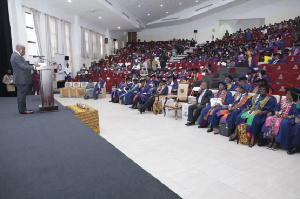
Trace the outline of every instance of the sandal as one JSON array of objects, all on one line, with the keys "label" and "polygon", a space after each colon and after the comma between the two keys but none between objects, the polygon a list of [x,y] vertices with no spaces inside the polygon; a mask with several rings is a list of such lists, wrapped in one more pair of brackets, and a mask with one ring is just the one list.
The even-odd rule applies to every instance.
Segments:
[{"label": "sandal", "polygon": [[274,143],[274,141],[270,141],[267,146],[267,149],[271,149]]},{"label": "sandal", "polygon": [[278,149],[278,144],[279,143],[275,142],[272,147],[273,152],[274,151],[277,151]]},{"label": "sandal", "polygon": [[229,141],[233,141],[237,139],[237,136],[234,135],[229,137]]}]

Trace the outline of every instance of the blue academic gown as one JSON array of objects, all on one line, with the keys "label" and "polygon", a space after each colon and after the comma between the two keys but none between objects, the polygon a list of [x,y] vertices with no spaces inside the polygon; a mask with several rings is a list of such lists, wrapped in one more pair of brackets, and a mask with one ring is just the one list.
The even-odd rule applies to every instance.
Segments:
[{"label": "blue academic gown", "polygon": [[[227,109],[228,108],[224,108],[220,107],[215,109],[214,110],[212,114],[212,118],[211,116],[208,117],[207,122],[206,124],[203,120],[205,116],[211,108],[211,105],[209,105],[202,109],[202,110],[198,123],[199,125],[206,126],[207,124],[208,123],[213,122],[213,125],[218,125],[218,121],[217,114],[216,114],[218,111]],[[228,91],[224,101],[223,105],[227,105],[232,104],[233,100],[232,93],[229,91]],[[219,97],[221,93],[222,92],[218,91],[218,96],[216,97]],[[210,98],[214,98],[214,94],[213,96]]]},{"label": "blue academic gown", "polygon": [[150,89],[149,90],[147,93],[141,93],[139,97],[139,103],[145,103],[149,98],[150,97],[155,93],[156,93],[156,91],[158,87],[154,87]]},{"label": "blue academic gown", "polygon": [[105,83],[104,79],[103,81],[102,79],[101,81],[96,83],[93,93],[93,97],[96,98],[98,98],[99,94],[100,94],[101,90],[103,87]]},{"label": "blue academic gown", "polygon": [[232,84],[231,88],[227,91],[235,91],[235,89],[236,89],[238,85]]},{"label": "blue academic gown", "polygon": [[[251,135],[257,138],[259,134],[261,131],[262,127],[265,122],[267,116],[268,115],[266,114],[270,112],[274,112],[273,111],[277,102],[276,98],[272,96],[271,97],[262,109],[262,111],[267,111],[267,113],[265,114],[261,116],[257,114],[257,115],[254,116],[253,122],[251,127],[248,127],[247,125],[247,132],[248,130],[251,134]],[[244,113],[242,111],[237,117],[236,121],[236,125],[243,124],[245,123],[245,120],[244,122],[242,117],[241,119],[241,115]]]},{"label": "blue academic gown", "polygon": [[[252,103],[252,97],[250,97],[246,102],[246,103],[239,108],[233,111],[229,114],[228,115],[226,119],[227,122],[233,122],[235,125],[236,120],[238,115],[250,105],[251,107]],[[233,103],[232,107],[233,107],[239,103],[241,99],[240,97],[240,99]]]},{"label": "blue academic gown", "polygon": [[[281,122],[278,134],[275,136],[275,140],[280,143],[283,148],[288,150],[292,149],[293,145],[293,134],[295,133],[294,129],[295,123],[295,119],[283,119]],[[296,104],[293,104],[289,112],[288,116],[294,115],[295,116],[299,115],[300,114],[300,110],[296,108]],[[280,103],[278,103],[275,110],[280,110]],[[296,133],[299,137],[300,132]]]},{"label": "blue academic gown", "polygon": [[136,91],[137,92],[139,91],[139,87],[140,86],[137,85],[133,86],[131,90],[124,95],[124,104],[129,105],[133,104],[132,103],[132,98],[131,98],[133,93]]},{"label": "blue academic gown", "polygon": [[175,96],[177,93],[178,92],[173,90],[178,89],[178,83],[177,82],[173,82],[172,88],[171,91]]},{"label": "blue academic gown", "polygon": [[[294,124],[292,135],[293,136],[292,139],[292,145],[295,146],[299,146],[300,144],[300,123],[299,123],[295,125]],[[300,116],[300,115],[298,116],[299,118]]]}]

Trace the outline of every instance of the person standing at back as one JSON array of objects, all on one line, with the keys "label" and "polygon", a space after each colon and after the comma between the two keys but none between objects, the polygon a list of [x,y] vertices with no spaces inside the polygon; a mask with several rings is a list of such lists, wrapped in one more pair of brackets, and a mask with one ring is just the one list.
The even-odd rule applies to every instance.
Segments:
[{"label": "person standing at back", "polygon": [[14,72],[13,81],[17,88],[17,95],[18,109],[20,114],[33,114],[34,112],[30,110],[27,110],[26,105],[26,97],[30,91],[30,84],[32,84],[31,70],[37,70],[35,69],[41,65],[36,64],[33,66],[28,64],[25,60],[23,56],[25,55],[25,47],[19,44],[16,47],[15,51],[12,53],[10,61]]},{"label": "person standing at back", "polygon": [[4,74],[3,81],[2,81],[5,85],[6,83],[7,92],[9,97],[15,97],[15,86],[13,80],[13,76],[11,70],[7,70],[7,74],[5,76]]}]

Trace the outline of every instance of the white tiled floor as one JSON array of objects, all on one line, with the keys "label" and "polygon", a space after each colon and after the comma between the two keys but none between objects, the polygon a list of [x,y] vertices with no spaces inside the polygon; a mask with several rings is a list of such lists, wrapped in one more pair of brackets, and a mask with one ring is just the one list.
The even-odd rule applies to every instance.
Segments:
[{"label": "white tiled floor", "polygon": [[78,103],[85,103],[99,110],[101,136],[171,189],[182,197],[188,199],[205,198],[231,198],[235,199],[246,198],[257,198],[261,199],[268,198],[277,199],[288,198],[300,198],[300,153],[289,157],[284,150],[277,151],[267,150],[266,147],[260,147],[256,146],[251,148],[228,141],[228,138],[222,136],[207,133],[205,129],[198,129],[197,126],[187,127],[183,124],[186,122],[179,118],[176,122],[175,117],[159,115],[154,115],[151,111],[141,115],[137,110],[132,110],[126,106],[117,104],[109,103],[110,98],[94,100],[87,100],[76,98],[59,98],[59,96],[55,96],[56,100],[65,105],[72,105]]}]

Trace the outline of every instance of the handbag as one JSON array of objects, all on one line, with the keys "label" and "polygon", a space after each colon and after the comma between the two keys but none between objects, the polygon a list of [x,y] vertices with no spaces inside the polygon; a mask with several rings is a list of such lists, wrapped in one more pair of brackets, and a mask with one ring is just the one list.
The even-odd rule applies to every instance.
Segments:
[{"label": "handbag", "polygon": [[250,132],[247,132],[246,129],[247,124],[240,124],[242,125],[238,125],[238,140],[237,142],[242,144],[245,145],[249,145],[251,137],[251,136]]}]

